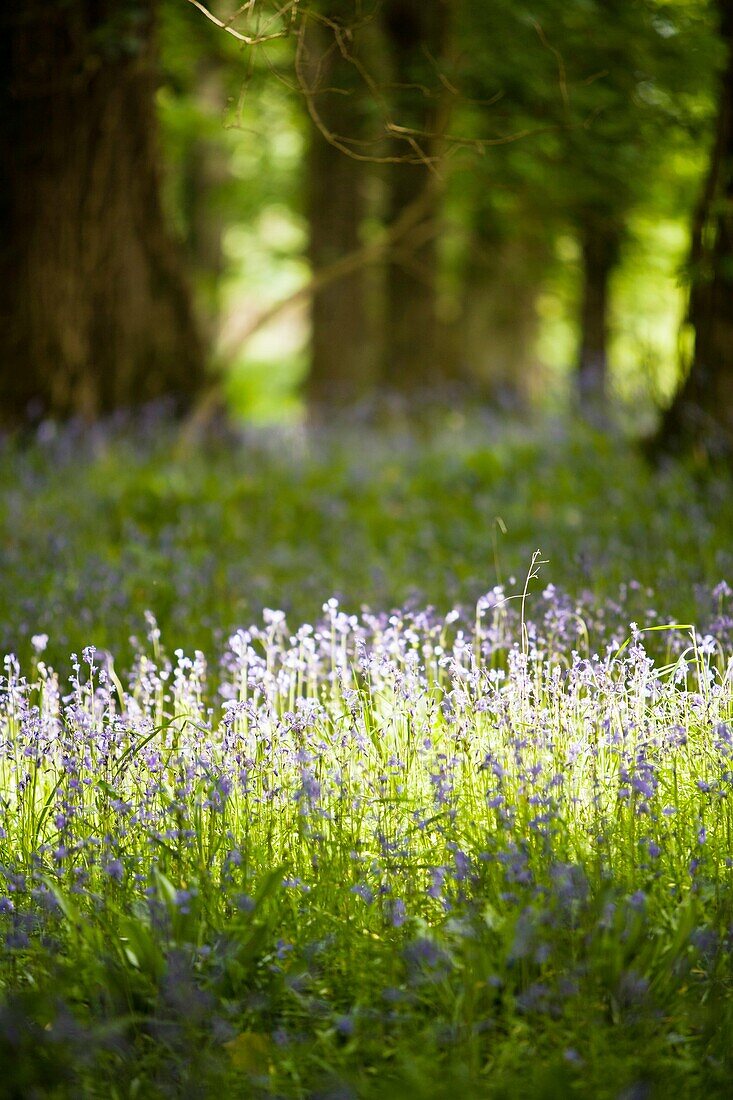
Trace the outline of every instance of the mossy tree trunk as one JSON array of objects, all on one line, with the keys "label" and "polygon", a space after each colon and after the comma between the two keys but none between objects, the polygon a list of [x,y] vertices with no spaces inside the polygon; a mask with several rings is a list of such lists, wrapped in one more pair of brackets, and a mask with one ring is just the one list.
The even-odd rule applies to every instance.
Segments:
[{"label": "mossy tree trunk", "polygon": [[687,377],[663,418],[657,442],[658,447],[666,451],[695,450],[701,458],[733,455],[733,3],[729,0],[719,0],[721,34],[726,48],[726,62],[721,76],[715,137],[707,179],[694,219],[691,250],[691,283],[688,319],[694,331],[694,352]]},{"label": "mossy tree trunk", "polygon": [[489,402],[499,407],[521,409],[529,405],[537,379],[535,346],[539,335],[538,300],[542,286],[542,274],[550,259],[541,242],[528,233],[520,235],[502,231],[490,212],[483,212],[472,232],[465,269],[462,274],[461,309],[456,326],[460,333],[460,373]]},{"label": "mossy tree trunk", "polygon": [[413,203],[422,204],[421,216],[389,257],[386,275],[386,311],[383,386],[412,397],[438,388],[449,380],[438,313],[439,261],[437,243],[440,230],[442,191],[433,162],[440,152],[444,93],[440,78],[449,32],[449,4],[444,0],[385,0],[382,17],[390,68],[392,114],[395,125],[400,128],[390,142],[390,154],[396,159],[387,169],[387,222],[395,225]]},{"label": "mossy tree trunk", "polygon": [[610,281],[618,261],[620,246],[620,233],[617,226],[608,220],[589,218],[580,225],[580,239],[582,262],[582,280],[580,322],[580,336],[577,365],[577,387],[580,412],[589,421],[598,425],[605,423],[608,393],[609,355]]},{"label": "mossy tree trunk", "polygon": [[[351,153],[362,154],[365,122],[364,87],[355,63],[363,48],[362,29],[357,22],[358,6],[348,0],[327,0],[314,9],[329,22],[309,17],[305,35],[305,68],[311,117],[307,161],[307,214],[309,230],[309,261],[316,277],[361,248],[370,165]],[[310,406],[316,410],[353,404],[367,395],[374,382],[374,341],[368,318],[366,271],[360,265],[314,292],[311,303],[311,338],[308,392]]]},{"label": "mossy tree trunk", "polygon": [[224,140],[223,123],[227,102],[220,60],[205,57],[198,65],[195,93],[195,104],[201,118],[201,131],[188,148],[181,168],[183,209],[186,226],[185,243],[185,257],[193,278],[197,311],[202,332],[209,343],[214,344],[219,334],[222,306],[221,287],[227,268],[224,239],[227,222],[224,199],[225,191],[230,179],[229,153]]},{"label": "mossy tree trunk", "polygon": [[161,205],[155,98],[157,80],[154,0],[31,0],[2,13],[0,97],[0,159],[3,175],[0,214],[0,278],[4,289],[0,311],[0,415],[7,424],[38,416],[94,415],[166,396],[186,404],[203,385],[203,352],[182,270],[180,254],[166,228]]}]

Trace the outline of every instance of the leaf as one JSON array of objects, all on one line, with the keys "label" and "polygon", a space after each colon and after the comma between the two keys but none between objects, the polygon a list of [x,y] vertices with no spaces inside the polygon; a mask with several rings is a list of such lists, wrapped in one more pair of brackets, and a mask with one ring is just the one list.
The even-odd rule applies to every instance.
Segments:
[{"label": "leaf", "polygon": [[272,1053],[272,1042],[266,1034],[249,1031],[241,1033],[231,1040],[224,1044],[234,1067],[249,1074],[260,1074],[268,1071]]},{"label": "leaf", "polygon": [[50,811],[53,800],[63,780],[63,775],[58,779],[46,800],[36,823],[34,837],[34,845],[38,843],[44,823]]},{"label": "leaf", "polygon": [[156,889],[159,898],[171,912],[176,912],[176,907],[177,893],[176,889],[170,881],[159,869],[156,864],[152,866],[152,876]]},{"label": "leaf", "polygon": [[81,920],[79,912],[72,900],[63,892],[55,881],[50,876],[44,875],[40,875],[39,877],[55,900],[64,916],[71,926],[77,929],[81,926]]},{"label": "leaf", "polygon": [[123,920],[120,926],[120,944],[124,956],[134,968],[141,971],[154,981],[159,981],[165,970],[165,958],[150,929],[141,922],[130,917]]},{"label": "leaf", "polygon": [[255,908],[257,911],[264,901],[275,893],[280,886],[286,869],[284,865],[280,865],[266,874],[260,884],[255,896]]}]

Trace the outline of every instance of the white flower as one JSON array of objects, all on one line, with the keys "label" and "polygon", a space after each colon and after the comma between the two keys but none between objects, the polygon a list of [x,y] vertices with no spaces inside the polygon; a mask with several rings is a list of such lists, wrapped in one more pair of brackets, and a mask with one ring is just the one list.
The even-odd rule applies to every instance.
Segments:
[{"label": "white flower", "polygon": [[276,609],[264,608],[262,613],[265,624],[271,626],[276,626],[284,622],[285,618],[285,614],[282,610]]},{"label": "white flower", "polygon": [[36,653],[39,654],[43,653],[47,647],[49,639],[48,635],[44,633],[32,635],[31,643]]}]

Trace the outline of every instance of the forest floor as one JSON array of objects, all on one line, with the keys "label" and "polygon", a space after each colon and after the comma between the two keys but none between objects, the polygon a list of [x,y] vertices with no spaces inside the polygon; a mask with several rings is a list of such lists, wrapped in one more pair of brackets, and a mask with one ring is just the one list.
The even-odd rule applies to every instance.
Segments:
[{"label": "forest floor", "polygon": [[1,452],[0,644],[7,655],[0,690],[0,1095],[19,1097],[558,1097],[629,1098],[727,1096],[733,1067],[733,490],[730,476],[671,463],[653,470],[621,440],[554,426],[537,431],[457,417],[428,429],[260,430],[192,445],[155,419],[136,428],[52,431]]}]

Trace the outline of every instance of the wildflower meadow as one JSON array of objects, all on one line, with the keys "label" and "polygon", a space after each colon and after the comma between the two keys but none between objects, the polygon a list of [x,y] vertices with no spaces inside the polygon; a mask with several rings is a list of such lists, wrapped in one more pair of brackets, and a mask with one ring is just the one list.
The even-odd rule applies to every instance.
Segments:
[{"label": "wildflower meadow", "polygon": [[0,1100],[730,1100],[733,1081],[733,0],[0,0]]},{"label": "wildflower meadow", "polygon": [[[587,1097],[728,1096],[733,1065],[733,591],[721,573],[730,563],[730,518],[722,507],[703,506],[677,466],[654,472],[629,453],[614,476],[608,441],[574,438],[545,447],[509,438],[490,452],[465,431],[426,440],[372,436],[368,450],[341,439],[312,450],[303,440],[243,440],[175,458],[167,445],[125,449],[112,431],[94,442],[56,438],[4,453],[6,559],[0,589],[7,648],[0,691],[0,1055],[3,1097]],[[308,549],[287,576],[296,526],[305,526],[304,481],[311,507],[330,489],[312,539],[333,548],[316,560]],[[638,571],[621,580],[587,555],[612,537]],[[528,546],[512,515],[528,514],[561,559]],[[583,452],[587,464],[570,485],[559,477],[565,446]],[[19,562],[37,546],[35,592],[23,581]],[[66,508],[64,482],[79,462],[73,505]],[[270,599],[238,623],[240,600]],[[652,504],[673,495],[676,503],[662,523]],[[460,486],[466,521],[458,526],[452,495]],[[225,563],[219,580],[209,572],[209,552]],[[702,536],[709,556],[697,559],[689,547]],[[121,493],[129,504],[124,533],[118,520]],[[671,553],[684,563],[677,577],[665,566]],[[367,603],[403,591],[403,604]],[[126,585],[114,588],[124,549]],[[725,478],[705,498],[725,497]]]}]

